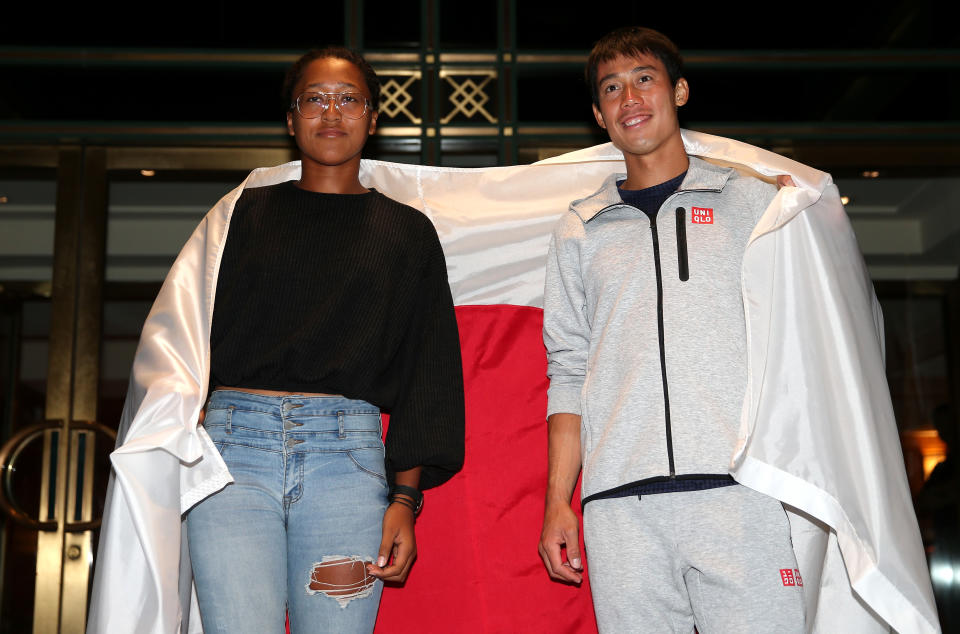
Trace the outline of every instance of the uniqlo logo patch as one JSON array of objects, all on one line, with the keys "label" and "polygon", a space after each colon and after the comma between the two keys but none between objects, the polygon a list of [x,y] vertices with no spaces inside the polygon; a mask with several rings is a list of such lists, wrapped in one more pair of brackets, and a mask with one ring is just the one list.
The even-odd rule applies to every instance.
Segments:
[{"label": "uniqlo logo patch", "polygon": [[794,574],[795,573],[794,569],[781,569],[780,572],[781,578],[784,586],[795,586],[797,585]]},{"label": "uniqlo logo patch", "polygon": [[713,224],[713,208],[692,207],[692,224]]},{"label": "uniqlo logo patch", "polygon": [[796,585],[802,587],[803,583],[802,578],[798,569],[794,569],[794,576],[796,581]]}]

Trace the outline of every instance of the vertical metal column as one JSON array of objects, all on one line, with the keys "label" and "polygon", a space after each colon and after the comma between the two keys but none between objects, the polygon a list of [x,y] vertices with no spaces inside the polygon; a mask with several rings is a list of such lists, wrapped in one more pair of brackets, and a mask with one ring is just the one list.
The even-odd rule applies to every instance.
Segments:
[{"label": "vertical metal column", "polygon": [[518,161],[518,131],[516,117],[516,104],[517,82],[515,69],[516,61],[516,2],[512,0],[498,0],[497,13],[497,46],[498,52],[496,65],[498,70],[498,79],[499,83],[498,94],[500,115],[498,119],[500,128],[498,151],[499,165],[515,165]]},{"label": "vertical metal column", "polygon": [[92,531],[69,532],[65,524],[91,520],[94,440],[93,432],[72,428],[72,421],[96,421],[105,247],[107,198],[106,155],[104,148],[62,148],[59,154],[52,300],[46,410],[46,419],[62,422],[59,426],[44,431],[40,521],[56,521],[56,530],[38,532],[34,633],[83,633],[85,624],[87,597],[92,559]]},{"label": "vertical metal column", "polygon": [[421,100],[423,104],[421,130],[421,163],[428,165],[440,165],[441,143],[441,132],[439,127],[441,90],[439,79],[440,60],[437,45],[439,38],[439,3],[432,0],[421,0],[420,5],[421,26],[420,47],[420,63],[422,82]]},{"label": "vertical metal column", "polygon": [[364,47],[363,28],[364,5],[363,0],[344,0],[344,42],[346,47],[353,50],[362,51]]}]

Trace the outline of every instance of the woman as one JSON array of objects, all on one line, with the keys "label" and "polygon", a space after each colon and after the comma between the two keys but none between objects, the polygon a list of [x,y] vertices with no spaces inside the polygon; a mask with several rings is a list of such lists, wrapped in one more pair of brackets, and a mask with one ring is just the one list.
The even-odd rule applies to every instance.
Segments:
[{"label": "woman", "polygon": [[[416,556],[414,521],[423,497],[419,490],[443,483],[461,467],[463,458],[463,400],[459,342],[442,250],[433,226],[423,214],[364,187],[359,180],[361,150],[376,127],[380,82],[364,58],[340,47],[308,52],[290,68],[284,90],[290,104],[286,122],[302,156],[301,180],[244,190],[234,209],[219,271],[210,340],[212,390],[203,424],[226,463],[235,482],[198,503],[186,516],[190,554],[205,632],[276,632],[289,610],[291,631],[369,632],[373,629],[383,581],[404,581]],[[391,413],[386,449],[381,441],[380,409]]]}]

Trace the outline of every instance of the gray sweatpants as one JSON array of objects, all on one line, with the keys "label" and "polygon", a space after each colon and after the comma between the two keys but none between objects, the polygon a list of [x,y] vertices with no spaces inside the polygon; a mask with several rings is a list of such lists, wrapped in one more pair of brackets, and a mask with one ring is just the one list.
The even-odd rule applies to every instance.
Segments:
[{"label": "gray sweatpants", "polygon": [[699,491],[668,493],[590,501],[584,510],[584,533],[591,590],[599,629],[601,633],[652,632],[691,633],[696,625],[699,634],[744,633],[803,633],[804,627],[802,584],[791,542],[788,519],[779,501],[739,485]]}]

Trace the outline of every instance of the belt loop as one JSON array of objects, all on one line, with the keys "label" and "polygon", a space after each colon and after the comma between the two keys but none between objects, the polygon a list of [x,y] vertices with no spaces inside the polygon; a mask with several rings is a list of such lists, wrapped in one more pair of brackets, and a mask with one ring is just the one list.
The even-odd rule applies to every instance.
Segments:
[{"label": "belt loop", "polygon": [[345,438],[344,421],[344,411],[337,411],[338,423],[338,437],[341,439]]},{"label": "belt loop", "polygon": [[228,408],[226,420],[225,425],[225,431],[228,435],[232,433],[232,415],[236,406],[231,405]]}]

